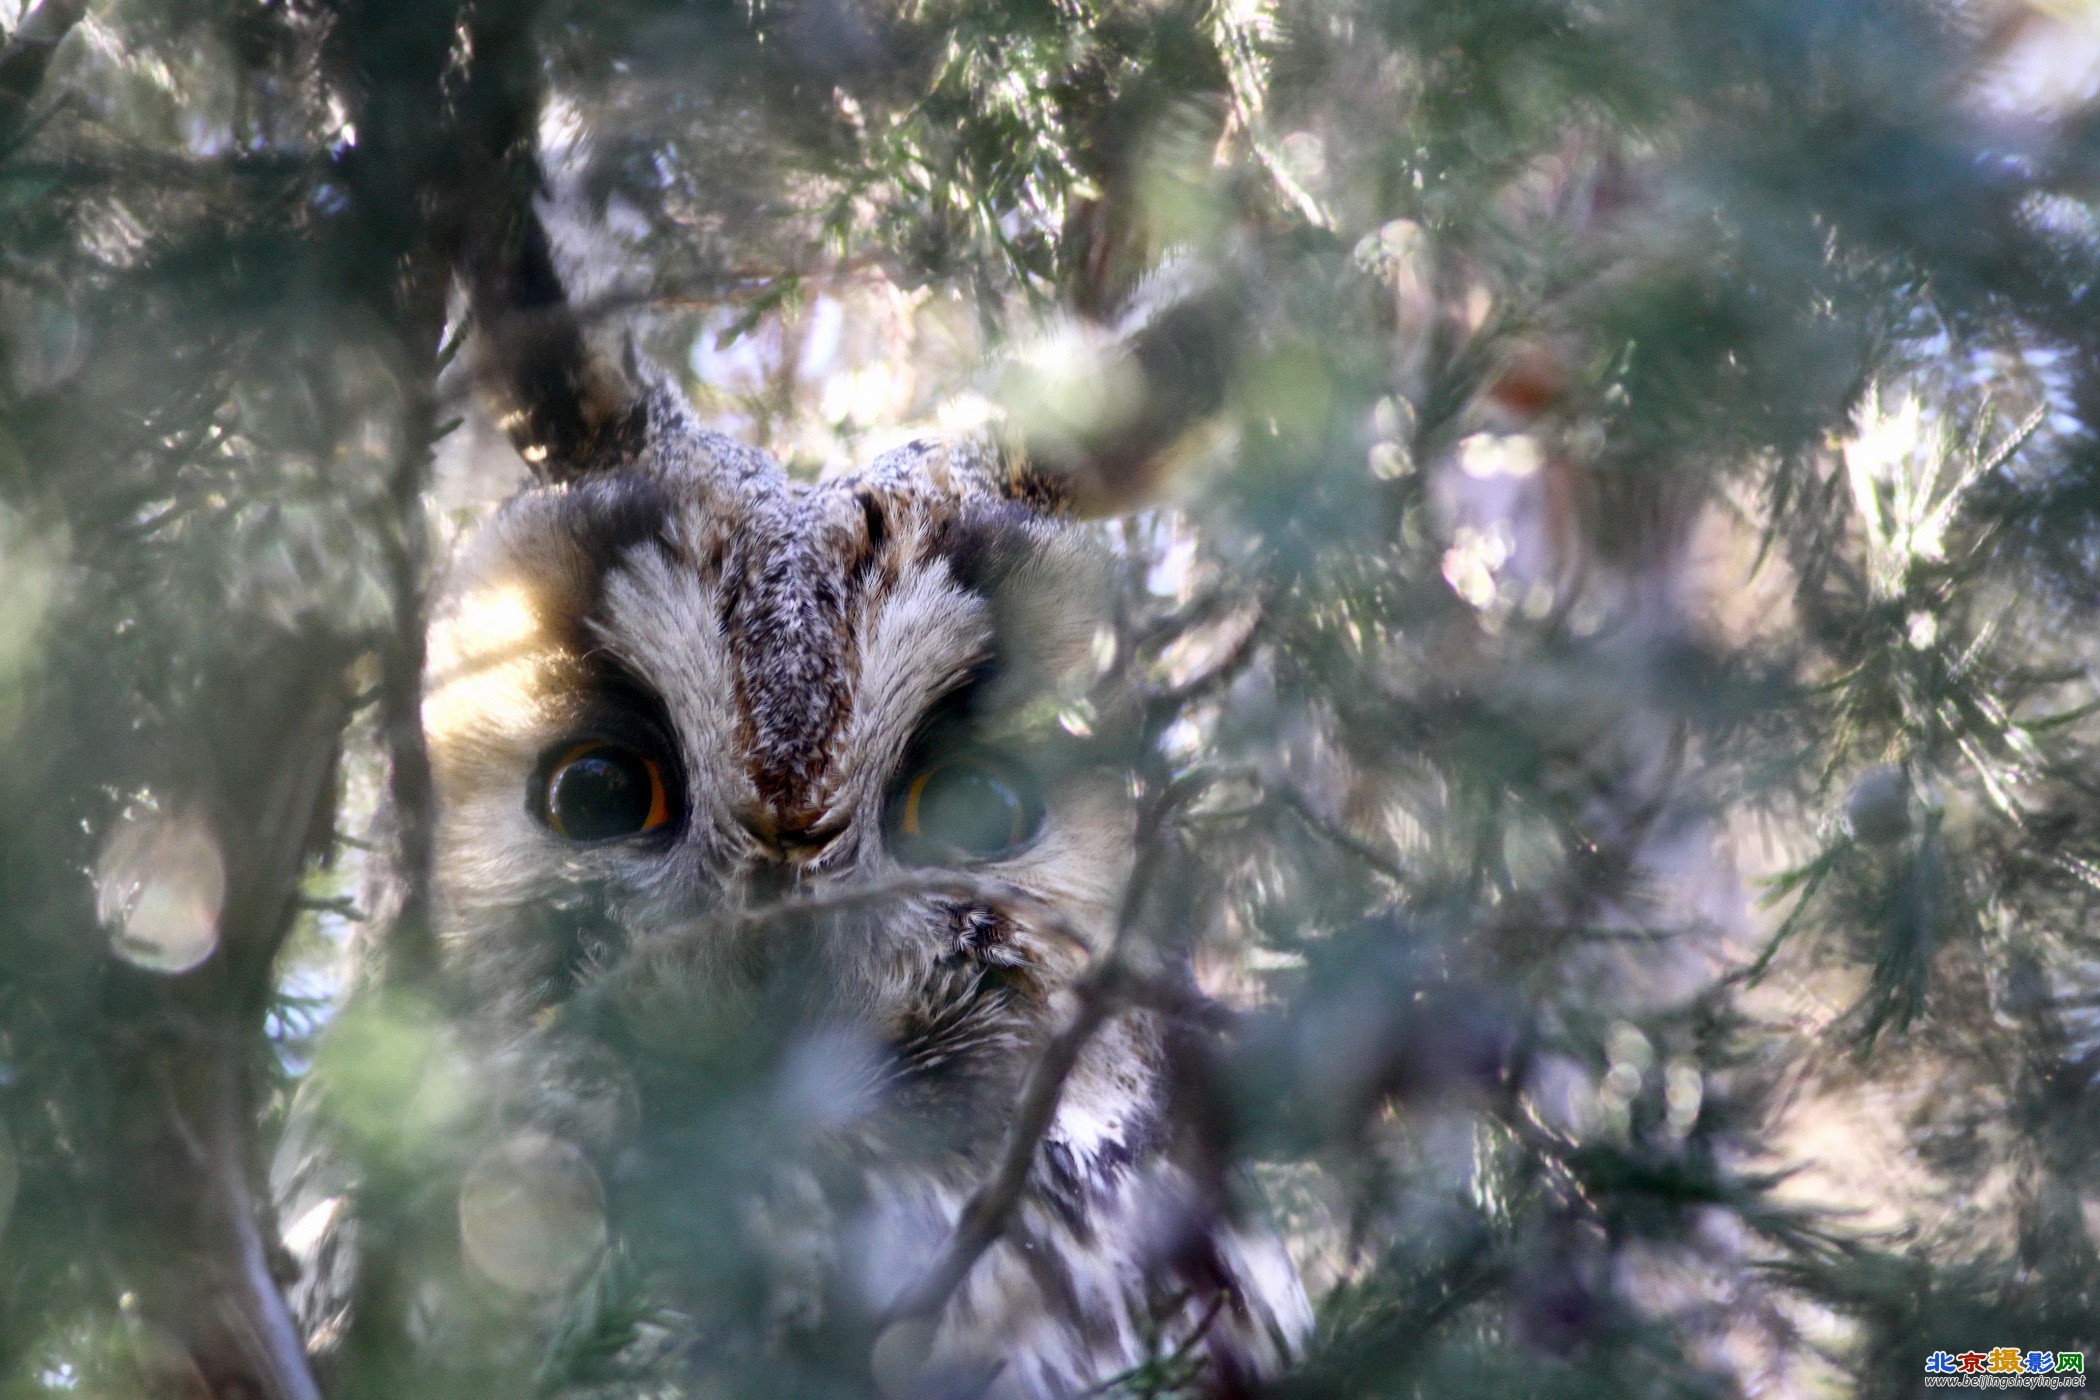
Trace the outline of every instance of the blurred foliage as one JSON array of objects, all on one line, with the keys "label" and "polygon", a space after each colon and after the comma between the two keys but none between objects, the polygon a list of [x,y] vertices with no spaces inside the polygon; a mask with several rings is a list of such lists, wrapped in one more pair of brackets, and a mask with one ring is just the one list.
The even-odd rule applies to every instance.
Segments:
[{"label": "blurred foliage", "polygon": [[[1098,319],[1191,269],[1234,292],[1247,316],[1220,420],[1188,447],[1175,505],[1103,531],[1128,566],[1123,625],[1101,646],[1104,684],[1142,683],[1153,703],[1073,709],[1174,798],[1172,910],[1205,985],[1242,1012],[1208,1060],[1219,1147],[1259,1185],[1322,1297],[1319,1339],[1280,1395],[1536,1397],[1915,1394],[1933,1350],[2100,1347],[2100,822],[2092,607],[2100,601],[2099,30],[2086,10],[2005,0],[1056,0],[615,0],[539,7],[349,0],[98,0],[49,53],[21,15],[0,64],[0,1202],[0,1394],[230,1393],[226,1312],[269,1308],[214,1187],[251,1197],[342,982],[340,950],[393,913],[366,857],[396,839],[378,792],[399,779],[428,563],[475,502],[490,443],[448,376],[452,157],[492,35],[546,98],[539,134],[558,253],[597,320],[691,375],[697,401],[809,467],[917,418],[981,415],[1013,377],[991,371],[1063,316]],[[772,1090],[794,1050],[750,1026],[682,1026],[639,1047],[665,1067],[637,1088],[656,1169],[611,1182],[557,1161],[553,1255],[476,1244],[480,1124],[469,1055],[423,1004],[360,1007],[323,1045],[368,1169],[403,1195],[391,1250],[452,1250],[451,1303],[350,1358],[343,1394],[865,1394],[865,1337],[787,1360],[763,1354],[751,1211],[809,1116]],[[1167,1343],[1114,1394],[1186,1394],[1189,1360]],[[556,1279],[554,1303],[491,1284],[505,1269]]]}]

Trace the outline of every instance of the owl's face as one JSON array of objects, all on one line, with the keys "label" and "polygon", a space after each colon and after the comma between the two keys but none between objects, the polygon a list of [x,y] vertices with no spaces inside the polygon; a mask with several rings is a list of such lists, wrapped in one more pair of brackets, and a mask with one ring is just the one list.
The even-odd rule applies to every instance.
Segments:
[{"label": "owl's face", "polygon": [[[546,1010],[612,965],[655,958],[697,996],[732,1001],[786,978],[797,1015],[859,1028],[904,1062],[928,1064],[1025,1042],[1087,953],[1105,939],[1130,862],[1131,818],[1122,780],[1085,760],[1057,723],[1061,702],[1089,678],[1106,595],[1103,563],[1083,532],[1008,486],[983,446],[916,442],[851,475],[795,484],[764,456],[709,433],[661,434],[625,468],[523,493],[498,513],[462,561],[432,630],[425,722],[439,791],[438,902],[447,954],[479,1006],[520,1020]],[[929,887],[957,869],[1025,892],[1014,902],[963,897]],[[833,897],[823,917],[772,917],[795,900],[876,886],[890,892],[863,902]],[[1031,909],[1056,909],[1062,928],[1045,927]]]}]

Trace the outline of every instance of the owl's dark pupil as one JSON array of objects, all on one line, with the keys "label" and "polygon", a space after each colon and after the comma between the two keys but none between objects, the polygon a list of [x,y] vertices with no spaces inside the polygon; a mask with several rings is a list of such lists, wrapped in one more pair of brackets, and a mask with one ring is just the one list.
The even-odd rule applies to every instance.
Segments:
[{"label": "owl's dark pupil", "polygon": [[645,759],[627,750],[608,747],[591,750],[564,763],[550,776],[547,795],[548,813],[558,833],[572,840],[598,840],[637,834],[649,825],[654,797],[652,778]]},{"label": "owl's dark pupil", "polygon": [[1020,796],[1008,785],[983,769],[954,763],[928,775],[917,802],[920,829],[927,837],[972,855],[991,857],[1015,845],[1022,835],[1023,814]]}]

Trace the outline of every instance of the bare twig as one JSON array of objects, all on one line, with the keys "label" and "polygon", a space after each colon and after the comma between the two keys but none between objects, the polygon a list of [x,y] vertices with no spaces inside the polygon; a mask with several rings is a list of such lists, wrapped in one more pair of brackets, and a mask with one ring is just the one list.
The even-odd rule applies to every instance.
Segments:
[{"label": "bare twig", "polygon": [[1258,613],[1245,631],[1214,664],[1180,684],[1148,695],[1145,703],[1150,717],[1169,718],[1236,680],[1253,660],[1265,633]]},{"label": "bare twig", "polygon": [[[1165,1358],[1153,1357],[1106,1379],[1080,1393],[1080,1400],[1110,1394],[1127,1384],[1149,1373],[1155,1374],[1163,1372],[1170,1376],[1186,1366],[1220,1314],[1229,1295],[1221,1289],[1212,1295],[1210,1303],[1190,1333]],[[1172,1311],[1178,1311],[1190,1301],[1189,1295],[1184,1294],[1173,1306]]]},{"label": "bare twig", "polygon": [[1032,1068],[1002,1147],[996,1168],[965,1205],[943,1251],[932,1268],[886,1312],[884,1324],[938,1314],[984,1252],[1003,1232],[1008,1217],[1020,1200],[1038,1148],[1055,1115],[1065,1083],[1090,1039],[1125,1001],[1128,977],[1119,959],[1106,958],[1074,988],[1077,1004],[1072,1020],[1051,1039]]},{"label": "bare twig", "polygon": [[1128,652],[1132,654],[1163,645],[1216,618],[1243,600],[1238,591],[1222,587],[1213,587],[1197,595],[1181,606],[1136,628],[1128,640]]},{"label": "bare twig", "polygon": [[1167,816],[1171,810],[1170,794],[1162,794],[1146,805],[1138,824],[1137,858],[1124,891],[1111,944],[1072,989],[1075,1002],[1071,1020],[1050,1039],[1029,1073],[993,1171],[965,1203],[943,1251],[925,1275],[887,1310],[883,1324],[938,1315],[982,1255],[999,1236],[1024,1193],[1037,1151],[1055,1116],[1065,1083],[1094,1034],[1121,1009],[1151,990],[1151,981],[1135,972],[1125,961],[1125,947],[1151,892]]},{"label": "bare twig", "polygon": [[431,893],[434,841],[435,787],[421,721],[425,613],[422,491],[428,452],[420,434],[427,433],[431,416],[427,402],[403,416],[414,440],[403,452],[387,496],[393,517],[386,532],[387,581],[393,612],[393,629],[383,648],[379,694],[379,726],[387,754],[393,842],[392,871],[399,897],[387,935],[384,972],[397,986],[427,983],[434,974],[437,960]]},{"label": "bare twig", "polygon": [[1315,811],[1305,797],[1293,788],[1271,788],[1267,795],[1268,800],[1288,812],[1316,836],[1352,856],[1378,874],[1396,885],[1406,885],[1405,871],[1388,856],[1328,820]]},{"label": "bare twig", "polygon": [[[1068,1080],[1095,1034],[1127,1005],[1152,1005],[1163,1012],[1196,1018],[1217,1029],[1220,1009],[1164,979],[1139,975],[1112,948],[1072,990],[1078,1006],[1031,1067],[993,1171],[962,1206],[941,1254],[924,1276],[884,1312],[883,1325],[937,1315],[1001,1233],[1028,1186],[1036,1152],[1054,1120]],[[1191,1343],[1209,1329],[1212,1318],[1204,1318]]]}]

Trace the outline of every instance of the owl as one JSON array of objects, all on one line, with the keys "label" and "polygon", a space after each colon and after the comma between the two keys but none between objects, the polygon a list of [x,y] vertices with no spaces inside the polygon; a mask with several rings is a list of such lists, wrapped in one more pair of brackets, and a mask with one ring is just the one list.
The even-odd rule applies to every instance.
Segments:
[{"label": "owl", "polygon": [[[765,1238],[777,1264],[758,1332],[723,1344],[789,1347],[826,1312],[860,1317],[876,1388],[893,1400],[974,1395],[1039,1400],[1090,1394],[1162,1353],[1183,1358],[1208,1394],[1240,1394],[1287,1362],[1310,1323],[1305,1293],[1273,1233],[1221,1203],[1173,1107],[1170,1013],[1122,1004],[1082,1044],[993,1240],[920,1316],[898,1312],[944,1257],[967,1205],[995,1171],[1036,1061],[1078,1011],[1080,984],[1115,939],[1133,865],[1136,814],[1129,777],[1058,724],[1066,701],[1096,673],[1095,642],[1112,606],[1110,561],[1081,516],[1125,504],[1143,453],[1126,453],[1110,490],[1067,450],[1034,456],[1012,435],[927,436],[811,482],[698,423],[680,392],[647,376],[563,364],[550,374],[542,345],[538,371],[507,376],[509,422],[541,480],[497,510],[451,569],[430,628],[423,718],[436,789],[435,921],[457,1042],[472,1045],[496,1156],[469,1169],[458,1218],[468,1256],[531,1272],[536,1259],[471,1202],[553,1163],[557,1197],[609,1213],[618,1237],[623,1180],[678,1175],[679,1147],[639,1131],[658,1097],[677,1097],[683,1050],[749,1039],[778,1047],[814,1107],[808,1158],[746,1176],[737,1227]],[[287,1174],[286,1235],[303,1273],[294,1299],[318,1351],[338,1337],[355,1293],[351,1235],[311,1158]]]}]

